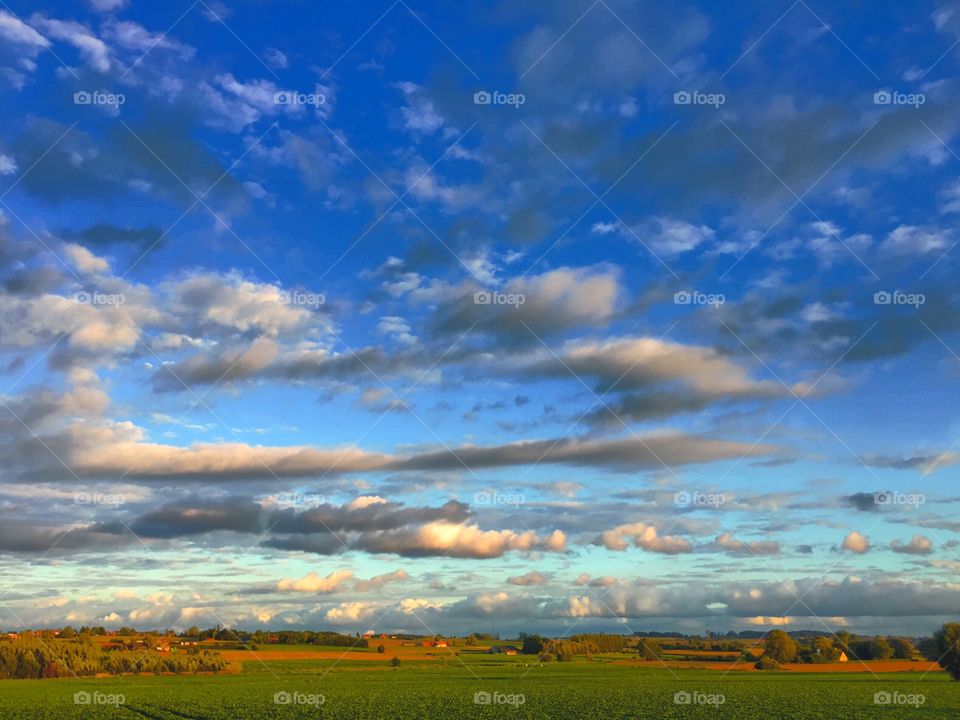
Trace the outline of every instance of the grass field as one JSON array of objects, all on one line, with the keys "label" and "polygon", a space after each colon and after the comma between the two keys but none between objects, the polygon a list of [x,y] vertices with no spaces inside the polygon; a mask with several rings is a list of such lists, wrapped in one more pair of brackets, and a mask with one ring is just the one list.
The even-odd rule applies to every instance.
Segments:
[{"label": "grass field", "polygon": [[[705,670],[622,666],[602,661],[540,665],[518,657],[506,659],[475,656],[438,663],[406,662],[396,669],[384,663],[299,660],[246,662],[242,675],[157,676],[0,681],[0,715],[4,720],[92,718],[149,718],[153,720],[234,720],[276,718],[392,719],[473,718],[599,719],[618,718],[754,718],[855,720],[873,718],[917,719],[956,718],[960,715],[960,683],[950,682],[943,673],[907,674],[729,673]],[[498,693],[499,703],[475,704],[475,693]],[[676,693],[690,693],[691,704],[676,704]],[[889,693],[891,704],[875,704],[876,693]],[[87,693],[91,704],[75,704],[75,693]],[[274,697],[291,699],[289,704],[277,704]]]}]

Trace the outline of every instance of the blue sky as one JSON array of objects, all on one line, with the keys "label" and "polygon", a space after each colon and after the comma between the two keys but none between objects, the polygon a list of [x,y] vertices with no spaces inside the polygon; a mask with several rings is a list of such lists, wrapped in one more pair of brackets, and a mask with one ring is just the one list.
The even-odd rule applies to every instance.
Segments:
[{"label": "blue sky", "polygon": [[0,10],[0,77],[6,110],[0,119],[0,459],[0,566],[7,575],[0,625],[273,626],[449,632],[456,630],[753,629],[777,626],[923,634],[948,617],[957,604],[958,337],[956,220],[960,207],[957,73],[960,8],[953,3],[738,4],[730,8],[606,0],[468,6],[215,2],[149,5],[121,0],[38,5],[12,2]]}]

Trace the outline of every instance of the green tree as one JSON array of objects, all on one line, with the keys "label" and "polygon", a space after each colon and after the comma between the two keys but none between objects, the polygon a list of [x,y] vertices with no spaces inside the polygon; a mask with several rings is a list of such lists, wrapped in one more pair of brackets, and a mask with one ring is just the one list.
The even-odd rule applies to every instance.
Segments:
[{"label": "green tree", "polygon": [[398,657],[394,656],[390,661],[390,665],[395,668],[400,666],[401,662],[401,661]]},{"label": "green tree", "polygon": [[834,646],[833,642],[830,638],[824,637],[816,637],[813,642],[813,646],[814,656],[818,658],[820,662],[833,662],[838,660],[840,655],[840,650]]},{"label": "green tree", "polygon": [[954,680],[960,680],[960,632],[960,623],[948,623],[943,625],[941,629],[935,632],[933,637],[936,647],[937,661],[948,673]]},{"label": "green tree", "polygon": [[796,657],[798,653],[798,644],[786,632],[778,630],[773,630],[767,636],[765,643],[765,649],[764,656],[769,657],[778,663],[788,663],[793,661]]},{"label": "green tree", "polygon": [[662,656],[663,650],[662,645],[656,640],[645,638],[641,638],[638,643],[638,652],[643,659],[652,660],[660,658]]},{"label": "green tree", "polygon": [[912,659],[915,653],[915,649],[912,643],[908,639],[900,637],[889,638],[889,642],[893,650],[893,657],[896,659]]},{"label": "green tree", "polygon": [[523,638],[523,643],[521,651],[522,654],[540,654],[544,648],[544,639],[539,635],[528,635]]},{"label": "green tree", "polygon": [[379,644],[376,650],[378,654],[385,654],[385,647],[383,644]]},{"label": "green tree", "polygon": [[871,641],[871,651],[874,660],[884,660],[892,658],[894,655],[894,649],[886,639],[877,637]]},{"label": "green tree", "polygon": [[935,638],[931,637],[925,637],[920,639],[918,646],[918,650],[922,657],[933,662],[936,662],[940,656],[937,649],[937,644]]},{"label": "green tree", "polygon": [[755,664],[756,669],[761,670],[775,670],[780,668],[779,663],[770,656],[765,654]]},{"label": "green tree", "polygon": [[890,659],[894,654],[894,650],[888,642],[883,638],[876,637],[857,641],[851,644],[850,648],[855,656],[861,660],[879,660]]}]

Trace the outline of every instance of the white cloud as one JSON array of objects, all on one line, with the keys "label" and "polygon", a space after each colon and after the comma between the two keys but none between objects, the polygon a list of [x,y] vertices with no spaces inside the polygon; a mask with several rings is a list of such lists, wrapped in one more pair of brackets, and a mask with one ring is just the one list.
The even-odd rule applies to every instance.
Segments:
[{"label": "white cloud", "polygon": [[10,175],[15,173],[18,168],[16,161],[11,156],[1,153],[0,154],[0,175]]},{"label": "white cloud", "polygon": [[892,230],[882,244],[883,249],[897,254],[908,255],[920,253],[943,252],[953,243],[949,231],[945,231],[909,225],[902,225]]},{"label": "white cloud", "polygon": [[176,50],[182,59],[190,59],[195,53],[194,49],[175,40],[169,36],[161,33],[153,33],[137,23],[129,21],[121,21],[119,22],[112,22],[105,26],[105,36],[121,47],[143,53],[159,49]]},{"label": "white cloud", "polygon": [[532,531],[517,532],[512,530],[482,530],[475,524],[436,521],[413,528],[394,532],[386,532],[364,540],[364,548],[373,552],[390,552],[406,555],[448,555],[452,557],[489,558],[499,557],[510,551],[547,550],[553,552],[562,552],[566,546],[566,536],[558,529],[543,539]]},{"label": "white cloud", "polygon": [[818,221],[809,225],[813,232],[813,236],[808,242],[809,249],[825,267],[831,267],[841,259],[854,259],[867,251],[873,243],[873,238],[869,234],[861,233],[846,237],[843,236],[843,230],[834,223],[826,221]]},{"label": "white cloud", "polygon": [[[701,397],[718,399],[725,398],[777,397],[788,393],[787,389],[775,381],[753,380],[745,369],[710,347],[686,345],[648,337],[636,338],[614,338],[601,342],[576,340],[569,342],[559,352],[559,360],[551,353],[538,353],[524,360],[520,369],[524,372],[557,375],[573,372],[582,377],[594,377],[603,387],[615,382],[619,390],[644,390],[670,383],[680,383]],[[794,391],[804,390],[802,385],[794,385]]]},{"label": "white cloud", "polygon": [[716,545],[721,549],[736,555],[758,556],[763,555],[772,555],[779,554],[780,550],[779,544],[773,541],[762,541],[746,542],[735,539],[731,533],[722,533],[716,539]]},{"label": "white cloud", "polygon": [[891,549],[895,552],[906,554],[921,555],[930,554],[933,550],[933,542],[928,538],[918,534],[914,534],[909,542],[905,544],[898,540],[891,541]]},{"label": "white cloud", "polygon": [[960,213],[960,178],[942,189],[939,194],[940,199],[939,210],[942,214],[949,214]]},{"label": "white cloud", "polygon": [[109,263],[105,260],[95,255],[86,248],[80,245],[69,243],[64,245],[64,251],[77,269],[84,273],[91,272],[104,272],[109,270]]},{"label": "white cloud", "polygon": [[357,592],[364,592],[372,590],[377,590],[390,583],[401,582],[409,579],[408,573],[402,569],[398,569],[391,572],[371,577],[369,580],[358,580],[353,589]]},{"label": "white cloud", "polygon": [[507,583],[520,586],[539,586],[547,584],[550,577],[548,574],[538,571],[531,571],[523,575],[507,577]]},{"label": "white cloud", "polygon": [[623,551],[627,549],[629,545],[628,541],[632,539],[635,546],[649,551],[667,554],[674,554],[692,552],[692,545],[688,540],[679,536],[659,536],[656,527],[640,523],[631,523],[618,526],[601,534],[600,542],[609,550]]},{"label": "white cloud", "polygon": [[411,332],[411,328],[409,324],[404,318],[397,316],[382,316],[377,326],[378,330],[383,333],[391,336],[399,342],[408,345],[415,345],[418,341],[416,337]]},{"label": "white cloud", "polygon": [[385,498],[378,496],[361,496],[349,502],[345,507],[349,510],[363,509],[375,505],[384,504],[388,502]]},{"label": "white cloud", "polygon": [[482,198],[482,192],[479,186],[466,184],[456,185],[449,184],[432,169],[419,162],[405,172],[403,181],[409,196],[424,202],[436,202],[448,211],[458,211],[478,204]]},{"label": "white cloud", "polygon": [[344,602],[330,609],[325,613],[324,618],[331,623],[340,624],[344,624],[353,623],[367,619],[373,616],[376,610],[376,606],[372,603],[366,602],[354,601],[352,602]]},{"label": "white cloud", "polygon": [[406,103],[400,110],[404,128],[416,135],[426,135],[433,134],[444,126],[445,120],[436,110],[433,102],[429,99],[418,85],[410,82],[398,82],[393,85],[403,93]]},{"label": "white cloud", "polygon": [[47,18],[38,14],[31,17],[31,22],[52,38],[63,41],[75,47],[90,67],[99,72],[104,73],[108,72],[111,67],[110,50],[104,42],[94,35],[90,29],[80,23]]},{"label": "white cloud", "polygon": [[257,477],[268,471],[280,475],[303,475],[314,472],[371,470],[383,466],[386,457],[356,448],[321,450],[303,446],[269,447],[252,446],[239,443],[194,444],[188,447],[180,447],[142,442],[142,431],[130,425],[116,427],[109,434],[101,433],[100,444],[76,449],[72,457],[76,467],[90,473],[111,472],[107,468],[130,470],[134,475],[205,476],[236,476]]},{"label": "white cloud", "polygon": [[581,573],[574,581],[574,586],[584,586],[606,588],[620,585],[621,581],[617,578],[610,575],[593,578],[587,573]]},{"label": "white cloud", "polygon": [[279,50],[274,48],[269,48],[264,54],[264,59],[271,68],[278,69],[283,69],[287,68],[289,63],[286,54]]},{"label": "white cloud", "polygon": [[621,102],[618,109],[621,116],[629,118],[635,117],[638,113],[639,109],[635,99],[633,98],[628,98]]},{"label": "white cloud", "polygon": [[323,577],[314,571],[301,578],[297,579],[286,578],[277,582],[277,591],[291,591],[311,593],[332,593],[337,591],[348,581],[354,578],[353,571],[340,570]]},{"label": "white cloud", "polygon": [[868,551],[870,547],[868,539],[857,531],[851,531],[844,539],[842,543],[842,549],[858,554],[864,554]]},{"label": "white cloud", "polygon": [[4,10],[0,10],[0,36],[7,41],[25,48],[32,49],[31,56],[35,56],[36,52],[50,46],[50,42],[33,28],[23,22],[18,18]]},{"label": "white cloud", "polygon": [[442,603],[437,602],[422,598],[403,598],[399,604],[399,609],[402,614],[415,614],[419,611],[426,610],[435,610],[444,607]]},{"label": "white cloud", "polygon": [[792,617],[762,616],[757,616],[748,619],[748,624],[759,626],[767,626],[780,627],[789,625],[792,621]]},{"label": "white cloud", "polygon": [[161,284],[160,292],[167,297],[170,310],[186,324],[211,324],[244,332],[254,330],[271,337],[300,328],[316,317],[310,306],[290,302],[291,296],[277,285],[252,281],[236,273],[220,274],[207,274],[197,273],[184,279]]},{"label": "white cloud", "polygon": [[693,250],[714,237],[714,231],[707,226],[694,224],[673,218],[658,216],[654,216],[639,224],[628,226],[621,222],[597,222],[591,228],[595,234],[605,235],[616,232],[626,240],[641,243],[657,255],[674,256]]}]

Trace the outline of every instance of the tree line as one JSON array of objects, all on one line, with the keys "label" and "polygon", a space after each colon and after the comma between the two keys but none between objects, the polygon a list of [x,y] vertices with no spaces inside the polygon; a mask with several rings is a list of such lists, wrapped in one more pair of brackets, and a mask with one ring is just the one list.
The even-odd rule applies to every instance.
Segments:
[{"label": "tree line", "polygon": [[227,642],[236,642],[244,644],[292,644],[366,648],[370,645],[367,640],[359,636],[346,635],[332,631],[284,630],[274,632],[259,630],[253,632],[220,627],[203,630],[192,626],[180,636],[200,641],[210,639]]},{"label": "tree line", "polygon": [[909,639],[901,637],[860,637],[845,631],[838,632],[832,638],[824,637],[814,638],[811,643],[799,643],[786,632],[775,630],[767,634],[764,646],[764,654],[756,664],[759,669],[775,669],[784,663],[797,662],[823,663],[837,661],[844,652],[849,661],[894,660],[898,659],[911,660],[918,654],[926,659],[939,664],[955,680],[960,680],[960,623],[946,623],[930,637],[922,639],[916,649]]},{"label": "tree line", "polygon": [[583,655],[589,659],[594,653],[624,652],[624,636],[611,634],[580,634],[571,636],[566,639],[553,639],[545,638],[539,635],[522,635],[521,654],[536,654],[542,662],[565,662],[573,660],[574,656]]},{"label": "tree line", "polygon": [[165,673],[222,672],[228,668],[228,663],[220,654],[204,651],[166,654],[145,650],[105,650],[89,640],[43,640],[35,638],[24,638],[16,641],[0,640],[0,679],[32,679],[83,676],[91,676],[100,673],[118,674],[125,673]]}]

